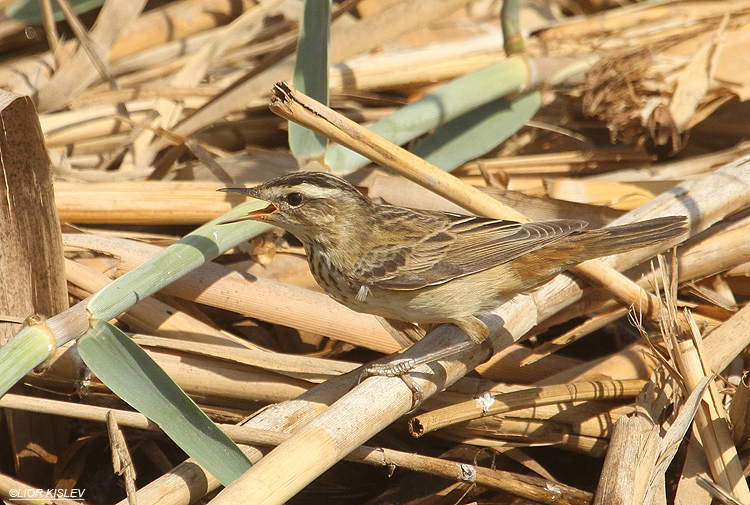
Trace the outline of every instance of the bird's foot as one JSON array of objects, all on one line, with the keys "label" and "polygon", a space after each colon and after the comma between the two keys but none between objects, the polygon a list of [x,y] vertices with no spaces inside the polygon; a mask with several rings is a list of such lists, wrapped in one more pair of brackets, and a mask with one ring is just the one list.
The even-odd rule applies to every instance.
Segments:
[{"label": "bird's foot", "polygon": [[416,383],[409,373],[413,368],[419,364],[418,360],[408,359],[398,359],[388,363],[376,364],[372,364],[363,370],[358,379],[358,383],[367,378],[373,376],[396,377],[401,378],[412,393],[412,406],[407,413],[411,413],[417,410],[424,400],[424,391]]},{"label": "bird's foot", "polygon": [[418,365],[429,363],[454,355],[474,345],[471,341],[465,341],[444,348],[417,358],[405,358],[397,359],[388,363],[372,364],[363,370],[358,379],[358,383],[367,378],[373,376],[398,377],[402,379],[406,385],[412,392],[412,406],[408,413],[415,411],[421,404],[424,400],[424,391],[414,380],[409,374]]}]

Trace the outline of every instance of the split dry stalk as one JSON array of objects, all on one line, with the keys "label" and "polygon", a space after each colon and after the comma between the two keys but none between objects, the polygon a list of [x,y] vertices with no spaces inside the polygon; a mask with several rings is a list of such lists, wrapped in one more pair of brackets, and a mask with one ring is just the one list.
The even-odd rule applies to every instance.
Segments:
[{"label": "split dry stalk", "polygon": [[632,416],[624,416],[616,423],[616,427],[610,441],[594,503],[594,505],[604,505],[612,503],[633,503],[634,488],[645,486],[637,481],[639,476],[638,468],[655,462],[657,454],[659,427],[649,418],[637,414]]},{"label": "split dry stalk", "polygon": [[732,398],[729,411],[732,429],[732,437],[735,443],[738,447],[742,447],[747,441],[750,436],[750,388],[748,384],[748,376],[745,374],[738,385]]},{"label": "split dry stalk", "polygon": [[694,418],[710,381],[709,376],[702,379],[669,421],[669,427],[662,428],[654,421],[665,416],[664,410],[671,404],[674,397],[674,381],[668,379],[665,370],[661,370],[653,375],[649,388],[644,390],[636,402],[635,414],[622,417],[616,424],[601,476],[594,503],[598,505],[613,503],[632,503],[636,505],[666,502],[665,474]]},{"label": "split dry stalk", "polygon": [[[741,503],[750,503],[750,491],[729,429],[728,418],[716,385],[712,383],[696,415],[695,427],[702,443],[714,480],[724,489],[731,492]],[[701,335],[694,321],[686,310],[681,319],[689,340],[679,341],[675,350],[676,362],[687,388],[693,391],[699,381],[712,373],[703,357],[705,353],[701,351]]]}]

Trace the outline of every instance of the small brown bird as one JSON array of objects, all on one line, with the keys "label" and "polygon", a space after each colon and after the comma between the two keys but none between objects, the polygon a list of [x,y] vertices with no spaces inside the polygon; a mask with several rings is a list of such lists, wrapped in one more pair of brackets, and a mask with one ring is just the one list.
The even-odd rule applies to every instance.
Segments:
[{"label": "small brown bird", "polygon": [[577,220],[558,220],[524,223],[375,204],[342,178],[320,172],[297,172],[276,178],[254,188],[225,188],[221,191],[237,192],[268,202],[268,206],[227,222],[258,220],[281,227],[296,236],[304,246],[312,273],[319,285],[333,298],[353,310],[413,323],[454,323],[466,332],[473,343],[481,343],[488,335],[488,327],[476,317],[491,310],[513,295],[530,289],[577,264],[590,259],[623,252],[661,242],[684,233],[686,218],[680,216],[659,218],[627,225],[585,231],[588,222]]}]

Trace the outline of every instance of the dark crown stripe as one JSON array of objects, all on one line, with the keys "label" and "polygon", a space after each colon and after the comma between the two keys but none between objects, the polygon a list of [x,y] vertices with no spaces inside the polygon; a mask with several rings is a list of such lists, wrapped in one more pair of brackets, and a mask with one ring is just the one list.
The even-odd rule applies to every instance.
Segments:
[{"label": "dark crown stripe", "polygon": [[304,183],[311,184],[323,188],[331,189],[354,190],[353,186],[341,178],[322,172],[295,172],[279,178],[272,181],[273,186],[280,187],[287,187],[291,188]]}]

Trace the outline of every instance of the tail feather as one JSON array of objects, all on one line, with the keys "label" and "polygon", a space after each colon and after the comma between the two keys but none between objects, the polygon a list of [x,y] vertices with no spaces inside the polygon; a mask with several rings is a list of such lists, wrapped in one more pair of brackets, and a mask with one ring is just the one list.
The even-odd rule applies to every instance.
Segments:
[{"label": "tail feather", "polygon": [[624,225],[593,230],[585,230],[569,235],[566,241],[581,248],[581,254],[585,256],[580,261],[603,256],[613,255],[662,242],[684,234],[687,230],[687,218],[683,216],[670,216]]}]

